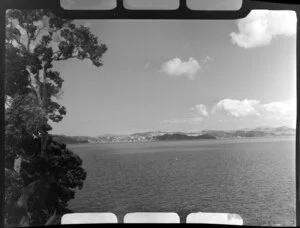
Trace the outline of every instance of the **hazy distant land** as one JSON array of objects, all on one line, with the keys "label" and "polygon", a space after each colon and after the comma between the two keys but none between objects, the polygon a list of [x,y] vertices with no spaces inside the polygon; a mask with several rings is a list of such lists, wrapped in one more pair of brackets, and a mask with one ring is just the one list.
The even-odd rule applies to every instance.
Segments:
[{"label": "hazy distant land", "polygon": [[204,130],[197,132],[164,132],[160,131],[136,133],[125,135],[109,134],[98,136],[99,137],[78,136],[53,135],[54,139],[62,143],[68,144],[89,143],[107,143],[130,142],[160,141],[183,140],[192,140],[215,139],[245,138],[252,137],[270,137],[289,136],[293,136],[296,134],[296,130],[288,127],[283,126],[281,127],[260,127],[249,129],[251,128],[236,130]]}]

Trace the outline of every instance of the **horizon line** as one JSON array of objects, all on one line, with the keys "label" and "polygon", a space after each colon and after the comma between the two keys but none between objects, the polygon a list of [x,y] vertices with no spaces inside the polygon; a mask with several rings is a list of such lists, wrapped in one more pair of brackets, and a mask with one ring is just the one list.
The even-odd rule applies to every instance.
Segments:
[{"label": "horizon line", "polygon": [[133,132],[129,133],[104,133],[96,135],[90,136],[92,135],[70,135],[55,133],[50,135],[57,135],[71,137],[97,137],[107,135],[123,136],[128,135],[145,133],[149,132],[153,132],[172,133],[177,133],[175,132],[188,134],[191,133],[202,133],[202,131],[228,131],[247,130],[245,129],[253,130],[259,128],[284,128],[282,127],[288,128],[294,130],[296,130],[296,127],[289,127],[282,125],[280,126],[275,127],[267,126],[247,127],[242,128],[230,129],[204,129],[196,131],[179,131],[181,130],[171,131],[153,130],[149,130]]}]

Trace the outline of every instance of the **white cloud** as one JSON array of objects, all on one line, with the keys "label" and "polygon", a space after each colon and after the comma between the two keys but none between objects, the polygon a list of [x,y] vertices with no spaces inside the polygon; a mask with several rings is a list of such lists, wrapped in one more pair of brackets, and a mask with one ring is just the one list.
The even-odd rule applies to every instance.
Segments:
[{"label": "white cloud", "polygon": [[290,99],[290,100],[278,102],[273,102],[261,105],[259,108],[259,109],[263,116],[264,116],[269,119],[295,119],[296,117],[296,99]]},{"label": "white cloud", "polygon": [[[262,103],[258,100],[252,99],[245,99],[241,100],[235,99],[223,99],[218,102],[212,106],[211,111],[212,115],[219,113],[234,117],[229,119],[219,119],[218,122],[222,123],[226,122],[239,121],[244,121],[244,118],[256,118],[252,120],[273,121],[296,121],[296,98],[293,99],[281,101],[277,101],[268,103]],[[188,114],[190,116],[185,116],[181,118],[173,118],[168,120],[164,120],[159,122],[165,126],[170,126],[178,124],[189,124],[194,125],[201,124],[206,118],[210,116],[207,106],[203,104],[198,104],[191,107],[190,111],[197,113],[197,116]]]},{"label": "white cloud", "polygon": [[239,32],[232,32],[230,35],[233,43],[241,47],[246,48],[251,48],[270,44],[273,38],[280,35],[290,36],[296,34],[296,27],[297,17],[295,11],[280,11],[258,10],[253,10],[247,17],[239,20],[237,24]]},{"label": "white cloud", "polygon": [[199,65],[198,61],[191,57],[190,57],[188,61],[185,62],[183,61],[179,58],[175,58],[171,60],[168,61],[162,65],[162,71],[172,76],[186,76],[190,79],[193,80],[195,75],[201,68],[200,63]]},{"label": "white cloud", "polygon": [[278,120],[289,119],[296,119],[296,99],[294,98],[289,100],[283,101],[272,102],[263,104],[260,104],[260,101],[256,100],[252,100],[246,99],[243,100],[227,99],[220,100],[218,103],[213,106],[212,111],[213,114],[220,112],[237,118],[254,116],[255,117],[259,117],[267,119],[274,119]]},{"label": "white cloud", "polygon": [[208,117],[209,115],[209,114],[205,105],[203,104],[199,104],[195,105],[190,109],[200,115],[202,117]]},{"label": "white cloud", "polygon": [[250,100],[246,99],[242,100],[228,99],[223,99],[213,106],[212,111],[212,113],[221,112],[225,112],[225,113],[234,117],[239,117],[254,116],[258,116],[261,114],[257,111],[256,107],[260,102],[256,100]]},{"label": "white cloud", "polygon": [[208,56],[206,56],[202,62],[202,65],[204,65],[208,63],[209,61],[213,61],[214,59],[212,57]]},{"label": "white cloud", "polygon": [[285,103],[281,102],[270,102],[272,103],[268,103],[261,106],[262,109],[267,112],[272,113],[279,113],[283,115],[285,115],[290,111],[290,107]]}]

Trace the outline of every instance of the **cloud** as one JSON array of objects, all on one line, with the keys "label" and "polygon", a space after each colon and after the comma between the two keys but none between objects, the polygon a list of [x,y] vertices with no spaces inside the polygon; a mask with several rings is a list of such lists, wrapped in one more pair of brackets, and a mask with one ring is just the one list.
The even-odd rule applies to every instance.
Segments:
[{"label": "cloud", "polygon": [[255,116],[259,116],[261,114],[257,111],[256,107],[260,102],[257,100],[250,100],[246,99],[242,100],[228,99],[223,99],[213,106],[212,111],[213,114],[217,112],[223,112],[230,116],[237,117]]},{"label": "cloud", "polygon": [[296,121],[296,98],[293,98],[289,100],[271,102],[267,103],[262,103],[258,100],[252,99],[245,99],[241,100],[235,99],[223,99],[218,102],[214,104],[209,113],[207,106],[203,104],[197,104],[190,108],[190,111],[196,112],[197,116],[188,114],[181,118],[173,118],[168,120],[164,120],[160,122],[162,124],[167,127],[172,125],[181,124],[188,124],[195,125],[200,124],[207,118],[211,115],[219,114],[224,114],[234,118],[226,119],[222,119],[216,120],[221,123],[236,121],[243,121],[247,118],[254,118],[257,120],[270,121],[268,120],[277,121]]},{"label": "cloud", "polygon": [[259,108],[259,109],[263,116],[264,116],[269,119],[292,119],[296,118],[296,98],[295,100],[294,98],[289,100],[278,102],[273,102],[261,105]]},{"label": "cloud", "polygon": [[209,114],[205,105],[203,104],[199,104],[195,105],[190,109],[200,115],[200,117],[208,117],[209,115]]},{"label": "cloud", "polygon": [[186,76],[190,79],[192,80],[194,79],[194,75],[201,69],[201,65],[198,62],[198,61],[191,57],[190,57],[188,61],[185,62],[178,58],[174,58],[174,59],[168,61],[162,65],[162,71],[172,76]]},{"label": "cloud", "polygon": [[206,56],[202,62],[202,65],[204,65],[208,63],[209,62],[214,60],[212,57],[208,56]]},{"label": "cloud", "polygon": [[238,20],[237,26],[239,31],[230,33],[230,36],[233,43],[241,47],[246,48],[252,48],[267,45],[271,43],[272,39],[279,35],[290,36],[296,34],[296,25],[297,19],[295,11],[280,11],[258,10],[253,10],[247,17],[242,19]]},{"label": "cloud", "polygon": [[262,109],[267,112],[272,113],[279,113],[283,115],[287,115],[285,114],[289,113],[291,107],[289,107],[286,103],[280,102],[270,102],[272,103],[268,103],[261,106]]},{"label": "cloud", "polygon": [[218,113],[224,113],[230,116],[238,118],[247,117],[259,117],[267,119],[274,119],[278,120],[289,119],[294,119],[296,116],[296,99],[294,98],[289,100],[273,102],[262,104],[257,100],[251,100],[247,99],[241,100],[229,99],[225,99],[221,100],[216,104],[212,108],[212,114]]}]

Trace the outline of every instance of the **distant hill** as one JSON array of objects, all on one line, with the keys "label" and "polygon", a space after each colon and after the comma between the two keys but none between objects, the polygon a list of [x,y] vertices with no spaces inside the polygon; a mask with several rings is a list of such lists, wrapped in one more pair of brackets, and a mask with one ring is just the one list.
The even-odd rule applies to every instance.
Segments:
[{"label": "distant hill", "polygon": [[250,128],[235,130],[205,130],[197,132],[191,132],[187,133],[179,132],[164,132],[160,131],[152,132],[145,132],[137,133],[126,135],[108,134],[96,137],[78,136],[53,135],[53,139],[57,141],[66,144],[91,143],[107,143],[130,142],[160,141],[173,140],[191,140],[212,139],[235,138],[258,137],[267,137],[290,136],[294,136],[296,133],[295,129],[289,128],[284,126],[282,127],[273,128],[271,127],[259,127],[251,129]]},{"label": "distant hill", "polygon": [[274,136],[272,137],[279,136],[292,136],[296,134],[296,133],[295,129],[290,128],[286,127],[279,127],[275,128],[269,127],[259,127],[257,128],[251,129],[233,130],[229,131],[211,130],[204,130],[203,129],[202,134],[208,134],[214,136],[218,138],[226,138],[247,137],[269,137]]},{"label": "distant hill", "polygon": [[209,139],[216,139],[216,137],[207,134],[195,136],[191,136],[181,133],[176,133],[174,134],[167,134],[156,136],[155,138],[160,141],[171,140],[192,140]]}]

